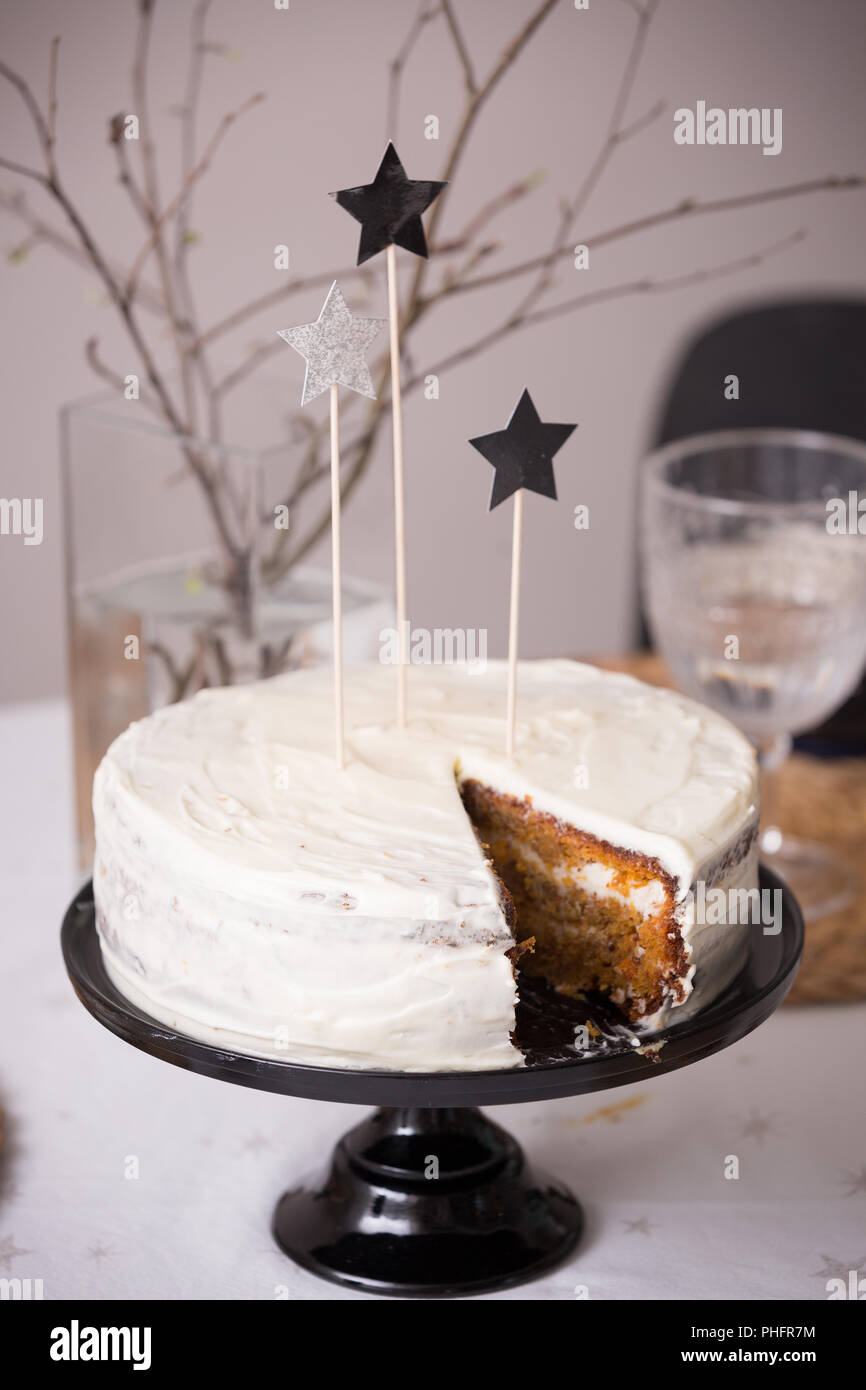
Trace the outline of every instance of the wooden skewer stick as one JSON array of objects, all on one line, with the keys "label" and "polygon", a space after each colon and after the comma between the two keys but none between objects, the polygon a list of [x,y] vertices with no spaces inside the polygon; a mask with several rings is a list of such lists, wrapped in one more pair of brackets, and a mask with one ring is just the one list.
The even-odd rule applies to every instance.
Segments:
[{"label": "wooden skewer stick", "polygon": [[338,385],[334,382],[330,387],[331,508],[332,573],[333,655],[335,734],[336,764],[341,772],[345,767],[343,651],[342,610],[341,519],[339,404]]},{"label": "wooden skewer stick", "polygon": [[403,433],[396,247],[391,243],[386,250],[387,268],[392,408],[395,525],[396,600],[398,641],[397,700],[397,719],[399,728],[405,728],[407,724],[408,623],[407,614]]},{"label": "wooden skewer stick", "polygon": [[510,757],[514,754],[516,716],[519,622],[524,491],[521,487],[516,491],[514,499],[510,602],[508,660],[506,731],[506,754]]}]

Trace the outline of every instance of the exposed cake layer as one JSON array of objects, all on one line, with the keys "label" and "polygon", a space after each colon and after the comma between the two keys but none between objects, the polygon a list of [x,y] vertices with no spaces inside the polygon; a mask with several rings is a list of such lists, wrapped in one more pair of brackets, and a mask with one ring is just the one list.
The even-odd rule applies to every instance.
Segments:
[{"label": "exposed cake layer", "polygon": [[[519,800],[469,779],[461,787],[465,807],[515,905],[519,938],[532,938],[533,949],[521,958],[521,971],[542,976],[550,984],[568,994],[599,990],[613,1000],[634,1024],[660,1023],[670,1009],[686,1000],[697,964],[693,944],[695,922],[677,901],[676,883],[657,861],[598,839],[535,809],[527,799]],[[739,964],[744,938],[742,924],[729,928],[723,941],[733,968]],[[729,886],[740,877],[720,872],[710,887]],[[721,957],[716,949],[717,982]],[[745,834],[744,847],[754,836]],[[745,856],[753,863],[754,850]],[[717,931],[716,947],[723,944]]]},{"label": "exposed cake layer", "polygon": [[[459,782],[480,782],[584,834],[657,863],[682,936],[681,972],[669,974],[658,1018],[693,992],[708,1000],[734,960],[731,929],[692,929],[686,896],[695,879],[754,882],[755,765],[751,747],[726,721],[680,697],[573,662],[522,663],[515,758],[503,757],[505,668],[413,667],[409,671],[410,728],[402,733],[393,726],[394,668],[370,665],[347,672],[347,769],[334,769],[330,672],[301,672],[248,687],[208,691],[135,724],[114,743],[97,773],[94,790],[97,849],[95,892],[104,955],[114,978],[159,1020],[244,1050],[321,1064],[409,1069],[480,1069],[520,1064],[511,1040],[516,992],[509,952],[514,943],[498,884],[461,802]],[[572,889],[593,894],[588,879]]]},{"label": "exposed cake layer", "polygon": [[520,937],[534,937],[534,950],[522,960],[521,968],[568,992],[599,990],[610,996],[633,1021],[658,1012],[666,1000],[682,996],[687,965],[685,946],[676,917],[675,883],[656,861],[615,847],[535,809],[528,803],[468,780],[462,788],[465,807],[515,903]]}]

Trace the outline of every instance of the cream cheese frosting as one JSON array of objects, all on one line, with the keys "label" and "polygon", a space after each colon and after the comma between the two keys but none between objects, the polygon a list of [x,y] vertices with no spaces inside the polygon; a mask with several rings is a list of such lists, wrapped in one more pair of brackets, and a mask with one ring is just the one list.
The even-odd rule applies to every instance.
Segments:
[{"label": "cream cheese frosting", "polygon": [[461,803],[459,781],[474,778],[602,839],[656,859],[676,883],[689,959],[688,989],[707,970],[689,1005],[721,988],[742,960],[743,936],[730,929],[696,929],[687,897],[698,877],[756,883],[754,851],[723,867],[757,811],[754,751],[728,721],[678,695],[571,661],[539,661],[521,663],[515,756],[504,755],[505,667],[415,666],[409,669],[409,729],[394,727],[395,669],[379,664],[351,668],[346,675],[347,767],[339,772],[334,763],[331,675],[327,669],[300,671],[249,686],[208,690],[134,724],[110,747],[94,782],[96,915],[106,964],[119,987],[160,1021],[240,1050],[320,1064],[423,1070],[519,1066],[522,1057],[511,1040],[517,991],[508,951],[515,942],[502,910],[500,890]]}]

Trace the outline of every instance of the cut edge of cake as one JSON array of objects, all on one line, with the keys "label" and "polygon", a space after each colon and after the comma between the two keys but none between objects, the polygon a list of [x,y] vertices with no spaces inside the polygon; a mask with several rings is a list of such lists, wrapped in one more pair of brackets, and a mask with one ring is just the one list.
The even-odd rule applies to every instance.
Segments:
[{"label": "cut edge of cake", "polygon": [[[695,921],[689,894],[683,902],[676,879],[655,857],[605,840],[534,806],[530,797],[519,798],[467,777],[458,783],[463,803],[491,867],[508,897],[516,950],[512,957],[519,990],[520,974],[536,975],[562,994],[576,996],[595,991],[609,998],[636,1028],[657,1029],[690,997],[697,966],[689,938]],[[757,837],[757,817],[709,870],[705,881],[708,888],[724,883],[732,866],[753,854]],[[735,951],[744,934],[735,928],[728,941]]]}]

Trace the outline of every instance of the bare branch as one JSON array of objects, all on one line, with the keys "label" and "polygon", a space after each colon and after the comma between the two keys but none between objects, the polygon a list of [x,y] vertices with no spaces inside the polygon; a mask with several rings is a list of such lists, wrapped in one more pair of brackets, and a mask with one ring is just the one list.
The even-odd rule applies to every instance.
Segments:
[{"label": "bare branch", "polygon": [[161,212],[153,218],[149,235],[134,261],[127,280],[126,291],[128,297],[134,297],[139,275],[150,254],[154,251],[165,227],[185,201],[190,190],[208,169],[215,153],[225,134],[237,119],[264,99],[264,93],[256,93],[236,110],[225,114],[210,140],[200,161],[191,172],[182,187]]},{"label": "bare branch", "polygon": [[46,154],[49,173],[55,173],[56,120],[57,116],[57,74],[60,37],[56,35],[51,41],[49,58],[48,113],[46,125],[47,134],[46,139]]},{"label": "bare branch", "polygon": [[[631,280],[585,293],[544,309],[512,316],[466,345],[425,369],[425,374],[441,375],[517,330],[533,326],[593,305],[636,295],[662,293],[721,278],[758,265],[772,256],[789,248],[803,239],[805,231],[798,231],[760,250],[717,267],[704,268],[665,279],[647,279]],[[408,392],[418,385],[423,378],[419,377],[404,384],[404,391]]]},{"label": "bare branch", "polygon": [[639,10],[639,17],[610,113],[605,137],[575,197],[564,205],[547,257],[541,260],[536,279],[523,296],[516,311],[520,314],[545,294],[552,282],[553,267],[571,236],[571,230],[582,213],[615,153],[628,138],[646,128],[650,121],[645,117],[624,129],[623,122],[645,48],[648,31],[658,5],[658,0],[646,0],[646,5]]},{"label": "bare branch", "polygon": [[5,168],[11,172],[39,183],[44,186],[48,187],[48,176],[44,173],[36,169],[23,165],[4,157],[0,157],[0,168]]},{"label": "bare branch", "polygon": [[425,26],[434,18],[438,11],[438,5],[427,0],[420,0],[418,11],[403,43],[391,63],[389,73],[388,96],[386,110],[386,140],[396,139],[400,99],[400,92],[403,70]]},{"label": "bare branch", "polygon": [[179,206],[176,227],[175,250],[175,262],[179,267],[185,259],[188,244],[189,218],[192,202],[190,178],[195,165],[196,135],[196,120],[204,66],[206,21],[212,0],[199,0],[194,8],[191,21],[189,67],[182,113],[181,138],[181,184],[187,191]]},{"label": "bare branch", "polygon": [[[542,0],[542,2],[508,44],[481,86],[468,98],[464,113],[447,156],[442,178],[449,186],[452,182],[475,124],[484,106],[508,70],[516,60],[540,26],[555,7],[557,0]],[[428,261],[421,259],[416,266],[410,286],[408,302],[405,312],[405,326],[411,326],[420,311],[420,292],[427,273]],[[428,242],[435,241],[439,225],[448,202],[450,189],[447,185],[439,195],[433,206],[427,229]]]},{"label": "bare branch", "polygon": [[[583,243],[592,249],[618,241],[655,227],[695,216],[701,216],[753,207],[815,193],[849,191],[866,187],[866,176],[856,175],[840,176],[833,175],[737,196],[706,200],[688,197],[667,207],[582,238]],[[546,258],[539,256],[466,281],[448,290],[448,294],[482,289],[520,277],[540,267]],[[565,247],[560,254],[564,256],[572,256],[572,247]]]},{"label": "bare branch", "polygon": [[[307,290],[329,286],[335,278],[344,281],[355,277],[369,289],[375,281],[374,272],[367,266],[351,266],[293,279],[243,305],[205,330],[192,345],[193,349],[209,344],[238,327],[249,319],[280,304],[287,299]],[[459,235],[450,240],[429,246],[429,258],[433,259],[465,249],[490,220],[501,211],[533,190],[542,180],[543,175],[536,171],[489,201],[475,214]],[[485,247],[485,255],[493,248]]]},{"label": "bare branch", "polygon": [[[140,0],[139,15],[132,69],[132,87],[139,127],[143,180],[142,203],[148,225],[153,229],[158,220],[160,203],[158,174],[150,124],[148,92],[148,67],[155,0]],[[178,309],[176,288],[165,243],[161,235],[156,234],[154,246],[163,298],[180,371],[184,410],[182,433],[190,435],[196,432],[196,406],[191,367],[186,351],[185,334]]]},{"label": "bare branch", "polygon": [[[469,135],[481,111],[505,74],[517,59],[539,27],[555,7],[557,0],[543,0],[543,2],[508,44],[494,67],[482,85],[467,104],[467,109],[447,158],[443,179],[450,184],[463,155]],[[428,239],[433,240],[446,203],[449,190],[445,187],[434,204],[428,226]]]},{"label": "bare branch", "polygon": [[[178,209],[175,225],[174,264],[180,302],[193,339],[189,347],[190,356],[198,372],[207,406],[207,428],[209,439],[217,441],[222,438],[221,404],[214,391],[214,382],[207,354],[200,340],[199,316],[188,268],[188,256],[191,240],[190,219],[193,202],[193,189],[190,181],[196,162],[197,116],[207,49],[206,26],[211,0],[198,0],[191,17],[188,73],[182,114],[181,137],[181,186],[187,190]],[[224,481],[230,485],[230,475],[223,469]]]},{"label": "bare branch", "polygon": [[[242,546],[235,539],[207,461],[191,442],[189,398],[187,420],[179,413],[140,327],[133,300],[126,295],[81,213],[67,194],[52,161],[49,126],[26,82],[4,64],[0,64],[0,73],[17,89],[30,113],[46,160],[47,174],[6,159],[1,165],[41,183],[61,207],[74,230],[82,249],[98,275],[123,321],[163,415],[177,437],[189,466],[201,487],[204,499],[231,568],[228,583],[235,576],[238,595],[243,591],[247,566]],[[146,60],[154,0],[140,0],[140,16],[134,73],[140,99],[139,124],[149,153],[145,163],[145,198],[154,218],[157,201],[156,174],[146,119]],[[177,329],[169,276],[165,282],[166,308],[171,325]],[[187,377],[182,344],[179,340],[182,372]],[[165,250],[158,238],[157,247]]]},{"label": "bare branch", "polygon": [[[57,251],[79,267],[93,269],[90,258],[77,241],[66,236],[37,216],[29,206],[21,189],[10,195],[0,189],[0,209],[17,218],[28,229],[29,235],[27,242],[29,250],[42,243]],[[156,314],[163,314],[163,306],[158,292],[150,285],[140,281],[138,298],[141,306]],[[115,279],[122,283],[126,276],[126,270],[115,262],[106,258]]]},{"label": "bare branch", "polygon": [[477,91],[477,86],[473,66],[469,52],[463,36],[458,24],[454,10],[452,0],[441,0],[441,8],[455,46],[463,73],[467,91],[470,96],[474,96]]},{"label": "bare branch", "polygon": [[715,267],[704,268],[661,279],[643,279],[570,299],[529,314],[517,327],[527,327],[569,314],[589,303],[600,302],[629,295],[665,293],[728,277],[733,274],[756,267],[772,257],[802,242],[806,235],[805,229],[800,229],[761,249]]},{"label": "bare branch", "polygon": [[[375,416],[375,423],[367,435],[349,450],[341,451],[347,457],[354,453],[354,460],[341,481],[341,497],[344,505],[348,502],[360,482],[369,461],[379,424],[385,417],[384,409]],[[275,577],[298,564],[328,532],[331,522],[329,508],[288,554]]]},{"label": "bare branch", "polygon": [[608,129],[608,138],[614,138],[620,130],[644,51],[650,25],[658,8],[659,0],[645,0],[645,4],[637,9],[638,17],[638,24],[611,114]]},{"label": "bare branch", "polygon": [[542,171],[535,171],[488,201],[472,217],[458,237],[450,241],[444,241],[429,249],[430,256],[439,256],[457,250],[465,249],[495,216],[530,193],[542,183],[545,176]]},{"label": "bare branch", "polygon": [[43,152],[46,156],[51,147],[51,138],[48,126],[29,84],[16,72],[4,62],[0,61],[0,75],[17,90],[27,108],[32,120]]},{"label": "bare branch", "polygon": [[637,118],[619,131],[616,138],[618,143],[625,143],[641,133],[648,128],[663,115],[667,105],[663,100],[659,100],[642,116]]},{"label": "bare branch", "polygon": [[145,224],[150,225],[150,214],[144,195],[135,178],[129,162],[129,144],[124,135],[125,116],[119,113],[109,121],[109,143],[114,147],[118,166],[119,181],[129,197],[135,210]]},{"label": "bare branch", "polygon": [[[95,374],[115,391],[122,398],[125,388],[125,381],[119,374],[111,369],[103,360],[99,351],[99,339],[94,336],[86,340],[84,352],[86,361]],[[147,391],[141,391],[139,398],[141,404],[162,419],[162,411],[157,402]]]},{"label": "bare branch", "polygon": [[[505,336],[544,321],[602,303],[639,295],[665,293],[726,277],[758,265],[802,240],[805,233],[801,230],[750,255],[715,267],[703,268],[665,279],[645,279],[629,281],[585,294],[564,303],[503,323],[432,366],[425,367],[424,373],[408,378],[404,384],[404,395],[417,389],[429,372],[439,375],[481,352]],[[344,461],[353,460],[342,487],[344,501],[360,481],[378,431],[390,411],[390,401],[376,402],[372,419],[361,435],[343,446]],[[308,532],[275,572],[275,577],[302,559],[328,531],[329,517],[325,514]]]},{"label": "bare branch", "polygon": [[[155,362],[132,309],[99,246],[81,214],[71,201],[59,179],[51,154],[51,140],[49,127],[27,83],[7,65],[0,63],[0,72],[20,93],[30,113],[45,156],[48,172],[44,175],[8,160],[0,160],[0,165],[34,179],[42,184],[64,211],[74,230],[83,249],[124,321],[169,423],[181,433],[185,433],[172,401],[156,369]],[[145,9],[152,1],[146,0]]]},{"label": "bare branch", "polygon": [[239,365],[216,382],[214,386],[214,395],[218,398],[222,398],[235,388],[263,363],[278,355],[284,346],[280,340],[270,340],[255,347]]},{"label": "bare branch", "polygon": [[[330,272],[294,278],[200,330],[188,272],[189,224],[196,185],[229,125],[259,97],[224,118],[200,157],[196,147],[197,117],[208,45],[204,34],[212,0],[195,0],[192,10],[189,59],[182,113],[179,190],[164,207],[159,195],[158,168],[148,107],[148,68],[155,0],[139,0],[133,67],[133,93],[142,142],[134,148],[124,140],[123,117],[114,117],[109,129],[121,181],[145,227],[145,241],[128,270],[108,258],[96,242],[86,220],[69,197],[55,167],[58,60],[56,40],[51,49],[46,115],[25,80],[0,63],[0,74],[19,92],[32,120],[46,168],[3,158],[0,166],[41,185],[63,211],[74,237],[37,219],[21,193],[0,196],[0,208],[12,212],[29,230],[28,247],[42,240],[78,263],[93,267],[118,312],[143,368],[143,401],[169,424],[185,465],[198,484],[220,540],[223,584],[242,630],[252,629],[254,543],[249,532],[249,499],[237,494],[219,451],[192,438],[201,405],[205,404],[211,444],[219,439],[222,401],[263,363],[284,350],[275,335],[255,346],[243,361],[217,381],[212,377],[206,357],[211,344],[243,323],[306,290],[328,285],[336,277]],[[441,13],[463,74],[465,99],[441,174],[450,183],[433,206],[427,228],[430,259],[416,263],[403,308],[404,391],[418,390],[428,372],[443,373],[513,333],[604,303],[646,294],[662,294],[743,272],[801,240],[802,231],[737,260],[661,278],[635,278],[552,303],[539,304],[564,257],[571,255],[575,229],[618,148],[646,130],[665,110],[661,102],[632,120],[627,113],[658,0],[622,0],[636,15],[636,25],[611,105],[601,145],[573,196],[562,207],[549,248],[516,264],[484,273],[484,263],[501,246],[486,230],[496,217],[537,186],[538,174],[515,183],[477,209],[458,236],[439,236],[454,179],[485,105],[557,2],[533,0],[535,8],[480,81],[459,22],[457,0],[422,0],[390,68],[388,100],[389,137],[395,135],[403,73],[424,30]],[[478,336],[431,367],[417,355],[412,331],[425,314],[452,295],[513,281],[524,291],[518,307],[492,329],[478,324]],[[579,240],[595,248],[692,216],[743,209],[814,192],[863,188],[866,177],[819,179],[737,197],[706,200],[687,198]],[[347,500],[365,473],[391,409],[386,352],[372,366],[378,399],[371,403],[352,396],[344,407],[358,432],[344,443],[343,497]],[[315,422],[294,415],[286,436],[287,504],[293,508],[326,481],[327,420]],[[264,582],[275,582],[326,534],[331,521],[324,491],[317,495],[315,519],[302,534],[277,532],[261,568]],[[156,310],[170,328],[182,384],[182,407],[155,359],[138,318],[145,308]],[[217,651],[202,648],[189,680],[207,681],[216,661],[218,679],[232,675]],[[120,376],[102,360],[95,338],[85,346],[89,364],[115,391],[124,388]],[[336,274],[364,287],[375,280],[370,267],[352,267]],[[159,291],[144,279],[143,269],[152,253],[159,271]],[[141,159],[140,173],[132,170],[136,147]],[[273,520],[270,513],[259,518],[264,527]]]},{"label": "bare branch", "polygon": [[288,298],[306,290],[330,285],[335,278],[343,281],[353,278],[359,279],[368,287],[372,284],[374,276],[370,268],[353,266],[336,271],[329,271],[291,280],[243,305],[205,330],[194,343],[193,348],[210,343],[237,327],[248,319],[267,309],[273,308]]},{"label": "bare branch", "polygon": [[124,383],[121,377],[104,363],[99,355],[99,340],[94,336],[86,340],[84,352],[85,359],[93,371],[122,397],[124,387]]},{"label": "bare branch", "polygon": [[[447,181],[452,181],[475,123],[484,105],[503,77],[556,4],[558,0],[544,0],[510,41],[483,83],[467,101],[466,108],[447,157],[442,177]],[[342,484],[342,496],[346,501],[357,486],[367,466],[380,424],[390,407],[390,402],[378,403],[367,432],[357,444],[353,462]],[[426,301],[422,300],[421,291],[429,262],[421,259],[414,273],[404,314],[404,333],[424,312]],[[289,555],[287,566],[297,563],[327,531],[330,517],[324,515]],[[445,208],[449,191],[446,186],[434,204],[428,226],[428,243],[435,243],[435,236]],[[344,458],[351,452],[344,449]]]}]

